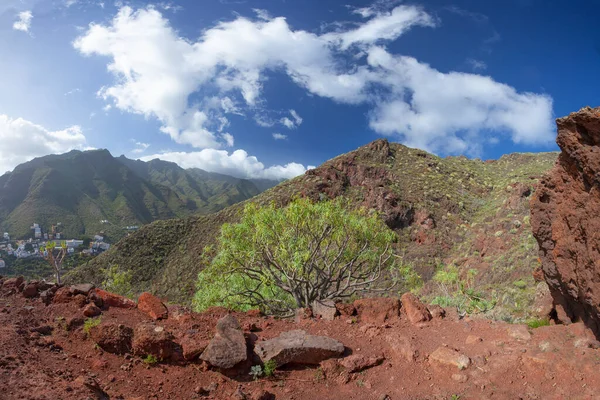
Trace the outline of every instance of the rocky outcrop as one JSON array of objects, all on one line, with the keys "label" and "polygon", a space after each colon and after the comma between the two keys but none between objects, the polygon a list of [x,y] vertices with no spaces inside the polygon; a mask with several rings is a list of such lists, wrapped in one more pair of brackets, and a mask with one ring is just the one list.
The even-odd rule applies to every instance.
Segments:
[{"label": "rocky outcrop", "polygon": [[543,274],[553,297],[557,313],[560,311],[561,322],[584,321],[598,336],[600,332],[600,272],[600,210],[600,108],[594,109],[587,107],[566,117],[557,119],[558,134],[557,143],[562,151],[554,168],[541,180],[531,201],[531,222],[533,233],[539,244]]}]

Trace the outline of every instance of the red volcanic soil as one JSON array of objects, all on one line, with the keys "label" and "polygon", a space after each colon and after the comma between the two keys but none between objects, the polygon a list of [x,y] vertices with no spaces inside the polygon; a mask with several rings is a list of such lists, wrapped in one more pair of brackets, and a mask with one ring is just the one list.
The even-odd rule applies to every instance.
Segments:
[{"label": "red volcanic soil", "polygon": [[[83,330],[83,296],[73,301],[45,306],[40,298],[26,298],[17,289],[0,289],[0,399],[292,399],[296,400],[337,399],[595,399],[600,398],[600,381],[598,377],[600,351],[597,343],[582,324],[548,326],[531,330],[524,326],[477,319],[459,318],[449,310],[445,319],[439,316],[440,310],[431,310],[432,319],[412,324],[404,311],[389,311],[390,301],[381,301],[361,308],[359,316],[339,316],[331,322],[307,317],[308,313],[295,320],[278,320],[253,313],[233,313],[242,327],[248,344],[249,360],[232,370],[220,371],[201,361],[170,361],[147,365],[141,357],[130,354],[117,355],[101,350]],[[313,335],[327,336],[342,342],[346,349],[343,359],[325,361],[319,366],[282,366],[272,377],[255,380],[249,375],[250,367],[258,362],[252,351],[254,342],[277,337],[280,333],[300,328]],[[102,311],[101,324],[119,323],[134,329],[142,323],[153,323],[170,333],[176,342],[191,330],[208,342],[214,335],[217,320],[229,312],[220,308],[202,314],[192,313],[177,307],[168,307],[168,317],[157,321],[135,307],[128,309],[111,307]],[[372,367],[356,372],[349,370],[373,363]]]}]

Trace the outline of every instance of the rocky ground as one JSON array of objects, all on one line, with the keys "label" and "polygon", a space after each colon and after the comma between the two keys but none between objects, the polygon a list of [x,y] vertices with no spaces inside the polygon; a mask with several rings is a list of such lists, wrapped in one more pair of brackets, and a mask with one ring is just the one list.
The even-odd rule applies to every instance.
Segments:
[{"label": "rocky ground", "polygon": [[[600,381],[596,378],[600,357],[599,344],[581,323],[533,328],[480,319],[461,318],[454,312],[436,307],[427,308],[414,296],[406,295],[399,299],[366,299],[319,310],[315,318],[309,310],[300,310],[295,319],[279,320],[263,316],[259,312],[231,313],[223,309],[213,309],[200,315],[179,307],[167,307],[153,295],[143,294],[137,303],[87,285],[59,288],[38,282],[28,283],[15,278],[0,280],[0,399],[270,399],[590,399],[600,398]],[[255,379],[250,375],[252,365],[279,365],[272,376]]]}]

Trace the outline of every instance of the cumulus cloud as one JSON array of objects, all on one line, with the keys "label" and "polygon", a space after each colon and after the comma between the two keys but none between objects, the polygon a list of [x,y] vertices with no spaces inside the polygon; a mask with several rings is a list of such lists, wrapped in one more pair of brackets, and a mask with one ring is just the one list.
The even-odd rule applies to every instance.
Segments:
[{"label": "cumulus cloud", "polygon": [[32,18],[33,20],[33,15],[31,11],[23,11],[17,14],[18,18],[17,21],[15,21],[13,25],[13,29],[22,31],[28,33],[31,26]]},{"label": "cumulus cloud", "polygon": [[150,146],[150,144],[133,140],[131,141],[135,144],[135,148],[130,152],[136,154],[140,154],[146,151]]},{"label": "cumulus cloud", "polygon": [[197,40],[189,40],[180,36],[156,7],[140,8],[123,7],[108,24],[92,24],[73,44],[84,55],[99,55],[109,59],[108,68],[115,81],[98,92],[101,97],[118,109],[158,119],[162,125],[161,130],[176,142],[202,149],[217,149],[234,144],[233,135],[222,130],[229,126],[228,115],[235,114],[251,118],[260,126],[271,127],[278,123],[292,130],[303,122],[296,112],[274,118],[264,108],[263,91],[269,71],[282,72],[310,94],[325,97],[344,104],[366,104],[370,107],[369,126],[378,133],[393,136],[409,145],[443,153],[477,153],[489,136],[504,136],[517,143],[534,144],[550,143],[554,137],[552,126],[552,100],[544,94],[523,93],[510,86],[481,75],[452,72],[444,73],[411,57],[390,52],[387,45],[415,26],[435,28],[439,22],[419,6],[400,5],[390,10],[385,8],[386,1],[375,6],[354,10],[365,19],[355,25],[337,24],[335,30],[320,34],[291,28],[284,17],[273,17],[261,11],[255,11],[260,17],[252,19],[239,16],[207,28]]},{"label": "cumulus cloud", "polygon": [[250,156],[245,150],[237,150],[230,153],[224,150],[210,149],[204,149],[196,152],[168,152],[142,157],[141,160],[147,161],[158,158],[167,161],[175,162],[183,168],[199,168],[211,172],[216,172],[242,178],[259,178],[279,180],[292,178],[302,174],[308,169],[315,168],[311,166],[307,167],[297,163],[289,163],[285,165],[276,165],[267,167],[254,156]]},{"label": "cumulus cloud", "polygon": [[72,126],[62,130],[55,131],[51,131],[41,126],[20,118],[15,119],[8,116],[0,114],[0,158],[0,174],[13,169],[17,165],[37,157],[49,154],[57,154],[66,152],[74,149],[78,149],[82,150],[86,148],[86,139],[79,126]]},{"label": "cumulus cloud", "polygon": [[287,135],[279,133],[273,133],[272,135],[275,140],[285,140],[287,139]]}]

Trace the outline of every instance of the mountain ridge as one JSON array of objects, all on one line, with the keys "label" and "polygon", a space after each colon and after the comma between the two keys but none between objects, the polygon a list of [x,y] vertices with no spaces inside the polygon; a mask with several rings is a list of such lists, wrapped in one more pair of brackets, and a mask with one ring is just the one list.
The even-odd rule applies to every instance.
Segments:
[{"label": "mountain ridge", "polygon": [[[148,162],[113,156],[105,149],[86,151],[75,150],[63,154],[40,157],[19,165],[12,171],[0,176],[0,230],[10,233],[13,238],[28,237],[31,233],[29,228],[35,221],[48,231],[52,225],[61,222],[65,237],[92,236],[101,231],[116,240],[125,234],[123,227],[146,224],[156,220],[188,216],[197,213],[210,213],[261,193],[251,181],[223,175],[184,170],[176,164],[159,160]],[[100,221],[110,221],[104,224]]]}]

